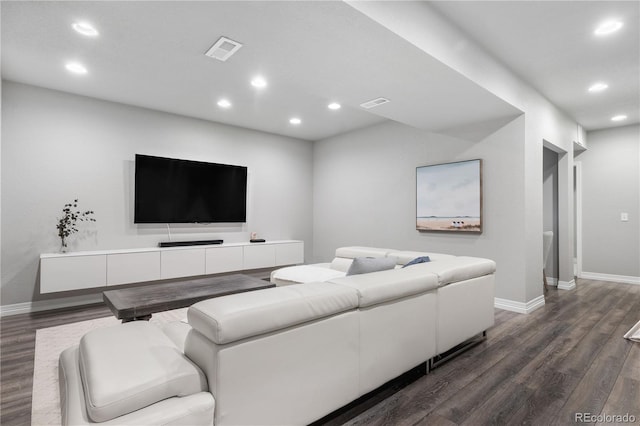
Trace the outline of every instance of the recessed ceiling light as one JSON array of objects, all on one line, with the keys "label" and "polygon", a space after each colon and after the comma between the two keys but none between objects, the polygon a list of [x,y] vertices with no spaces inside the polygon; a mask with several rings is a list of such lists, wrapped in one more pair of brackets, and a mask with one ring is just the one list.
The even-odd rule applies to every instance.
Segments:
[{"label": "recessed ceiling light", "polygon": [[622,121],[627,119],[627,115],[617,115],[613,117],[612,116],[611,121]]},{"label": "recessed ceiling light", "polygon": [[251,85],[258,88],[263,88],[267,86],[267,82],[266,81],[263,77],[259,76],[258,76],[251,80]]},{"label": "recessed ceiling light", "polygon": [[297,125],[301,124],[301,119],[296,117],[292,118],[289,121],[290,124]]},{"label": "recessed ceiling light", "polygon": [[72,24],[72,28],[77,32],[83,35],[93,37],[99,35],[99,32],[90,24],[86,22],[76,22]]},{"label": "recessed ceiling light", "polygon": [[336,110],[341,108],[341,105],[338,103],[337,103],[333,102],[335,103],[330,103],[328,106],[328,108],[332,110]]},{"label": "recessed ceiling light", "polygon": [[622,28],[623,23],[619,21],[610,20],[602,23],[598,26],[594,32],[594,34],[599,36],[606,35],[610,34]]},{"label": "recessed ceiling light", "polygon": [[220,99],[217,103],[218,106],[222,108],[227,108],[231,107],[231,102],[226,99]]},{"label": "recessed ceiling light", "polygon": [[606,83],[598,82],[599,83],[595,83],[588,88],[588,91],[591,92],[599,92],[604,90],[608,88],[608,86]]},{"label": "recessed ceiling light", "polygon": [[88,70],[85,66],[79,63],[75,62],[70,62],[65,65],[66,69],[71,72],[77,74],[87,74]]}]

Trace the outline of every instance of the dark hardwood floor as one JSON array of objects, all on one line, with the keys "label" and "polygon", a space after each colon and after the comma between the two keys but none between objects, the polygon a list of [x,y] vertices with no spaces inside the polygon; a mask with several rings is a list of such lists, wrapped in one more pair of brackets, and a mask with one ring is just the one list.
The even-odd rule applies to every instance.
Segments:
[{"label": "dark hardwood floor", "polygon": [[635,424],[640,423],[640,344],[630,342],[622,337],[640,318],[640,286],[578,279],[577,289],[571,291],[551,290],[546,294],[546,305],[528,316],[496,309],[496,324],[489,332],[486,341],[431,372],[345,423],[351,425],[562,425],[575,423],[576,413],[619,415],[629,414],[635,417]]},{"label": "dark hardwood floor", "polygon": [[[526,316],[496,309],[496,325],[490,330],[485,341],[390,395],[388,390],[357,405],[331,420],[326,424],[375,425],[506,425],[525,424],[542,425],[575,423],[576,413],[635,416],[635,424],[640,424],[640,345],[621,338],[640,318],[640,286],[578,279],[577,289],[569,291],[548,290],[544,307]],[[66,309],[5,317],[0,320],[0,358],[1,366],[0,425],[30,425],[32,381],[36,329],[112,315],[104,305],[93,305],[88,307]]]}]

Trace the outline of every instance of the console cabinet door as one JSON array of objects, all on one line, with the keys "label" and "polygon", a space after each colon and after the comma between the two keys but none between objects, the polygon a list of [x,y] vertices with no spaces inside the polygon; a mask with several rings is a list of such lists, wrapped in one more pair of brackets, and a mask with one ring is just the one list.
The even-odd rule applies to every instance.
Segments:
[{"label": "console cabinet door", "polygon": [[200,249],[188,249],[166,250],[161,251],[161,278],[166,279],[193,276],[205,275],[205,248]]},{"label": "console cabinet door", "polygon": [[240,246],[236,247],[224,247],[206,248],[206,274],[212,274],[235,271],[239,271],[243,269],[243,247]]},{"label": "console cabinet door", "polygon": [[155,252],[128,253],[118,254],[111,254],[107,255],[107,286],[150,281],[161,279],[160,273],[161,269],[160,264],[160,252]]},{"label": "console cabinet door", "polygon": [[243,269],[247,270],[271,267],[275,266],[276,253],[275,250],[275,245],[269,244],[264,245],[257,242],[256,244],[248,246],[244,246],[244,265]]},{"label": "console cabinet door", "polygon": [[301,264],[304,263],[304,244],[301,242],[293,242],[289,243],[275,244],[276,252],[276,266],[285,265]]},{"label": "console cabinet door", "polygon": [[71,256],[49,257],[41,259],[40,287],[41,293],[47,293],[63,291],[102,287],[106,286],[106,255],[84,255],[82,256]]}]

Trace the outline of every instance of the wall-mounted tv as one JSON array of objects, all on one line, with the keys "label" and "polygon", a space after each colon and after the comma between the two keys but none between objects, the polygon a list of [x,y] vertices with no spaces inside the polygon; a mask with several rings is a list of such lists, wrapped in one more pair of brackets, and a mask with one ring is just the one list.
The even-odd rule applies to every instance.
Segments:
[{"label": "wall-mounted tv", "polygon": [[246,222],[247,167],[239,166],[168,158],[136,154],[135,163],[134,223],[219,223]]}]

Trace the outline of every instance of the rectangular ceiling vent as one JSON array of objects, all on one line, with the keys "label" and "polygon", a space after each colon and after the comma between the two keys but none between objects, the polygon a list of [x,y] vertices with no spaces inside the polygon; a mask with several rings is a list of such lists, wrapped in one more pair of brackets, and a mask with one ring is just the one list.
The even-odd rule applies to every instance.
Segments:
[{"label": "rectangular ceiling vent", "polygon": [[204,55],[217,59],[221,61],[225,61],[231,56],[238,50],[242,47],[242,44],[240,43],[225,37],[221,37]]},{"label": "rectangular ceiling vent", "polygon": [[388,99],[380,97],[366,102],[359,105],[362,107],[368,109],[384,104],[390,102]]}]

